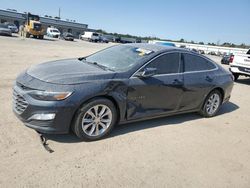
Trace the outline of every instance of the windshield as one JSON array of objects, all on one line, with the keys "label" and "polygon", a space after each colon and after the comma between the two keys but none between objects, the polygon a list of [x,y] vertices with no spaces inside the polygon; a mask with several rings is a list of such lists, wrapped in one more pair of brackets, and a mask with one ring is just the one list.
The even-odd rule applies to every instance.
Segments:
[{"label": "windshield", "polygon": [[152,51],[143,49],[131,46],[125,45],[120,45],[112,47],[111,47],[96,53],[92,55],[87,57],[86,60],[88,62],[96,63],[103,66],[115,71],[126,71],[128,70],[135,65],[146,56],[154,52]]},{"label": "windshield", "polygon": [[33,25],[35,30],[40,30],[41,28],[41,24],[39,23],[34,23]]},{"label": "windshield", "polygon": [[57,30],[52,30],[52,32],[59,33],[59,31]]}]

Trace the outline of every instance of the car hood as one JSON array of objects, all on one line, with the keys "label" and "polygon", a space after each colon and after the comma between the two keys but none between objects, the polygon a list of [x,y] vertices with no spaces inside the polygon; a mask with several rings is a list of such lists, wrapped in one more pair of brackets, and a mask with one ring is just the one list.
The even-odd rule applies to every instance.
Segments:
[{"label": "car hood", "polygon": [[94,81],[106,79],[112,79],[115,75],[115,73],[111,71],[101,69],[101,68],[94,65],[90,64],[83,60],[81,61],[77,59],[68,59],[64,60],[61,60],[48,62],[32,66],[27,70],[27,74],[35,78],[49,83],[60,84],[77,84],[92,81]]}]

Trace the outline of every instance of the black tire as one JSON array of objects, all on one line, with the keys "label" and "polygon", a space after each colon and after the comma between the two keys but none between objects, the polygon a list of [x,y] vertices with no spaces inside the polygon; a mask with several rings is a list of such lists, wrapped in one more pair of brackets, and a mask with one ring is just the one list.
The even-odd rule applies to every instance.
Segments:
[{"label": "black tire", "polygon": [[45,36],[41,35],[40,34],[39,39],[43,39],[44,37]]},{"label": "black tire", "polygon": [[237,81],[239,77],[239,74],[235,73],[233,73],[234,79],[234,81]]},{"label": "black tire", "polygon": [[30,38],[30,34],[27,32],[25,32],[25,36],[26,38]]},{"label": "black tire", "polygon": [[[222,94],[219,90],[215,89],[216,90],[211,91],[206,98],[200,111],[199,110],[200,115],[201,115],[207,118],[215,116],[219,110],[221,106],[222,102]],[[212,95],[217,95],[219,96],[219,100],[217,109],[212,113],[207,112],[209,111],[208,109],[209,101],[210,97],[212,97]]]},{"label": "black tire", "polygon": [[[73,123],[72,125],[72,129],[76,136],[83,140],[88,141],[93,141],[98,140],[105,137],[106,136],[111,132],[113,128],[116,123],[117,119],[117,110],[113,102],[105,98],[95,98],[91,100],[83,105],[82,106],[77,112]],[[97,105],[104,105],[108,107],[111,111],[112,113],[112,118],[111,123],[107,129],[104,132],[99,135],[95,136],[91,136],[87,134],[83,131],[82,124],[82,120],[84,117],[87,111]],[[93,126],[92,124],[91,128]]]}]

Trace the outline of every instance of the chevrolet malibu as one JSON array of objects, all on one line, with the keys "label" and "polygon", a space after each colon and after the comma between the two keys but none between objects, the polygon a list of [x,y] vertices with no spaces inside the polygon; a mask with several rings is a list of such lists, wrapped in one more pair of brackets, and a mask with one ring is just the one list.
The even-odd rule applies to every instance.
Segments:
[{"label": "chevrolet malibu", "polygon": [[148,44],[127,44],[110,47],[86,57],[54,61],[36,65],[21,73],[17,78],[13,88],[13,110],[16,115],[25,125],[42,133],[68,133],[71,129],[80,138],[86,140],[96,140],[102,138],[111,132],[112,128],[117,124],[155,118],[170,115],[191,112],[198,112],[205,117],[211,117],[215,116],[222,104],[228,101],[230,97],[233,84],[233,77],[231,73],[225,70],[219,65],[204,56],[194,52],[179,48]]}]

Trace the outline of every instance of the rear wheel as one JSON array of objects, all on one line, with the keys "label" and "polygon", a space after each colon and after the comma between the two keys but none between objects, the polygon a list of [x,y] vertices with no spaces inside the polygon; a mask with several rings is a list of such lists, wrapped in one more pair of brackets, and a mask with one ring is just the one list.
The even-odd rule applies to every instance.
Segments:
[{"label": "rear wheel", "polygon": [[74,123],[72,128],[74,133],[80,138],[84,140],[92,141],[100,139],[110,133],[116,122],[117,118],[117,112],[116,108],[113,103],[109,100],[104,98],[98,98],[92,100],[81,107],[78,111],[76,115]]},{"label": "rear wheel", "polygon": [[219,109],[221,105],[222,101],[222,95],[220,91],[218,90],[213,90],[207,97],[204,102],[203,106],[200,112],[201,115],[205,117],[211,117],[215,116]]},{"label": "rear wheel", "polygon": [[41,35],[40,34],[39,39],[43,39],[44,37],[45,36]]}]

